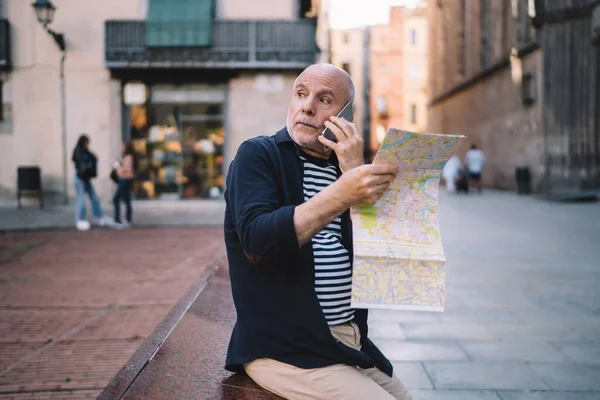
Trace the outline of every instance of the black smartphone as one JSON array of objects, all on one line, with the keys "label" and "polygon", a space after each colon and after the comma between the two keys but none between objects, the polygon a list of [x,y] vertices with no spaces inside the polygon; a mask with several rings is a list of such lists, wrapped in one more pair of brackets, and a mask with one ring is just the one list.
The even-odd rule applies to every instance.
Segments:
[{"label": "black smartphone", "polygon": [[[350,122],[353,122],[353,109],[352,102],[347,102],[341,110],[336,116],[342,118],[343,118]],[[337,142],[337,139],[332,131],[328,128],[326,128],[322,133],[324,137],[334,142]]]}]

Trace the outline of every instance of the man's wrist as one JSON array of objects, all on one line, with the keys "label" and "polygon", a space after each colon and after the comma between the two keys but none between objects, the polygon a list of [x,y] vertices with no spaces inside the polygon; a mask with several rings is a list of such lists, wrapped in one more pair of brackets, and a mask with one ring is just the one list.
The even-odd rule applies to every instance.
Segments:
[{"label": "man's wrist", "polygon": [[357,161],[348,165],[343,165],[345,164],[340,163],[340,168],[342,173],[344,173],[350,170],[361,166],[364,165],[364,161],[362,160],[358,161]]}]

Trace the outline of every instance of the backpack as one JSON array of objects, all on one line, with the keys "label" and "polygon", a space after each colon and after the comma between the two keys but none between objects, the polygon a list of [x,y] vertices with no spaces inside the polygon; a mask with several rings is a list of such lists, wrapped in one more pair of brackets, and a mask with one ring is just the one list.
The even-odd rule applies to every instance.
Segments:
[{"label": "backpack", "polygon": [[76,165],[77,171],[77,176],[82,180],[89,180],[97,176],[97,159],[95,155],[88,151],[86,152],[80,152],[78,156],[78,161]]}]

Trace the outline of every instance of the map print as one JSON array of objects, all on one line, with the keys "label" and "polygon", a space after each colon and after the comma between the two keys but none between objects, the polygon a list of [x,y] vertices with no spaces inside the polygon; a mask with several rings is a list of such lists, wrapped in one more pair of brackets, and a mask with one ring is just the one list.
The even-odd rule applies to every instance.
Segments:
[{"label": "map print", "polygon": [[386,193],[374,205],[361,205],[352,209],[354,245],[354,257],[352,295],[352,308],[378,308],[432,311],[443,311],[445,282],[445,259],[440,236],[438,218],[438,189],[441,170],[445,164],[456,152],[464,136],[412,133],[390,128],[375,158],[373,163],[393,163],[401,166],[401,171]]}]

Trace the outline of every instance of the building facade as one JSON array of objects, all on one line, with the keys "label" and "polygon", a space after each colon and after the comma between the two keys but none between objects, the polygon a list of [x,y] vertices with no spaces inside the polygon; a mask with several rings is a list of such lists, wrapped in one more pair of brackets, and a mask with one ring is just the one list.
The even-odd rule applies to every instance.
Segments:
[{"label": "building facade", "polygon": [[357,127],[364,137],[370,137],[369,114],[368,103],[369,105],[369,93],[368,89],[369,79],[369,28],[358,28],[356,29],[331,30],[331,44],[330,49],[331,59],[331,63],[343,69],[350,74],[354,82],[356,90],[354,104],[354,121]]},{"label": "building facade", "polygon": [[599,154],[598,95],[600,89],[598,75],[598,47],[592,43],[590,17],[596,1],[582,1],[576,6],[566,1],[520,0],[437,0],[429,8],[430,50],[430,90],[429,130],[449,134],[465,134],[468,138],[460,152],[462,157],[473,142],[486,153],[488,162],[483,174],[484,185],[505,189],[515,189],[517,169],[529,171],[533,191],[551,193],[599,187]]},{"label": "building facade", "polygon": [[391,7],[390,12],[390,21],[388,25],[379,25],[371,27],[370,52],[370,67],[371,73],[370,94],[371,136],[370,143],[373,153],[377,149],[389,127],[411,131],[424,132],[427,128],[428,72],[428,40],[427,1],[421,1],[415,10],[402,7]]},{"label": "building facade", "polygon": [[2,68],[2,120],[0,124],[0,187],[6,193],[15,193],[17,166],[40,165],[45,192],[62,196],[64,186],[63,161],[67,160],[66,186],[71,197],[74,168],[71,161],[71,153],[80,134],[86,133],[91,139],[91,148],[99,157],[99,176],[94,183],[103,200],[110,198],[113,188],[109,176],[113,159],[120,157],[121,142],[131,140],[136,148],[138,168],[134,191],[137,199],[195,199],[221,196],[224,188],[224,176],[238,146],[248,138],[274,132],[284,126],[288,102],[297,73],[318,59],[328,60],[328,48],[317,48],[328,45],[327,24],[317,19],[326,6],[322,1],[298,0],[258,0],[250,4],[240,0],[107,0],[99,3],[76,0],[51,0],[56,7],[55,18],[48,28],[63,33],[66,40],[65,77],[65,107],[66,147],[61,142],[60,51],[38,20],[30,1],[4,0],[2,10],[7,31],[0,29],[0,42],[7,46],[8,62]]}]

